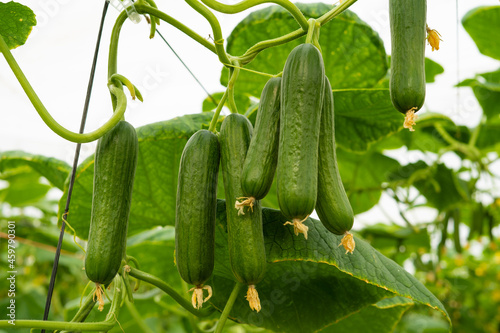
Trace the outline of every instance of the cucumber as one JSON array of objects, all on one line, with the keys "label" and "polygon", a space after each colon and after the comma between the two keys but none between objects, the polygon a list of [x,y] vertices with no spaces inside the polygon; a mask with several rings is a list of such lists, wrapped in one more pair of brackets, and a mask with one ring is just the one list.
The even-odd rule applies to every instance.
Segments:
[{"label": "cucumber", "polygon": [[221,152],[221,166],[225,191],[228,235],[228,243],[230,264],[234,275],[239,282],[248,285],[247,298],[252,310],[260,311],[261,307],[255,286],[264,276],[266,268],[266,255],[265,250],[260,200],[256,200],[254,204],[254,210],[252,214],[241,214],[235,209],[236,199],[243,196],[241,185],[241,177],[243,166],[252,135],[252,125],[245,116],[238,114],[231,114],[223,120],[219,136]]},{"label": "cucumber", "polygon": [[278,153],[279,133],[280,96],[281,84],[281,78],[276,78],[271,78],[266,84],[261,94],[255,126],[243,167],[241,181],[241,185],[244,196],[243,201],[238,203],[238,209],[243,213],[244,206],[249,206],[253,211],[253,205],[256,200],[264,199],[271,187],[276,169]]},{"label": "cucumber", "polygon": [[[176,202],[175,231],[175,248],[176,264],[180,275],[184,281],[194,286],[192,299],[193,307],[199,309],[212,295],[212,287],[203,285],[211,276],[214,266],[215,236],[215,226],[217,195],[217,187],[220,153],[218,140],[215,134],[206,130],[199,130],[189,139],[183,151],[180,162]],[[203,300],[203,289],[208,290],[208,297]]]},{"label": "cucumber", "polygon": [[106,286],[112,281],[118,271],[126,251],[126,241],[129,215],[132,197],[132,192],[138,155],[138,140],[134,127],[125,121],[120,121],[116,126],[101,138],[98,142],[95,155],[93,193],[91,217],[89,235],[85,260],[85,271],[88,278],[96,284]]},{"label": "cucumber", "polygon": [[348,243],[347,240],[352,238],[348,232],[353,226],[354,218],[354,214],[342,182],[339,171],[336,156],[335,138],[334,115],[334,104],[332,90],[328,78],[325,77],[325,89],[324,102],[322,111],[318,155],[318,195],[316,205],[316,211],[322,224],[331,232],[337,235],[345,235],[346,239],[340,243],[351,253],[354,249],[354,241]]},{"label": "cucumber", "polygon": [[287,59],[282,76],[279,148],[277,170],[277,195],[280,209],[285,216],[292,221],[286,224],[293,224],[295,234],[302,233],[307,240],[307,228],[302,222],[311,214],[315,207],[317,196],[318,157],[318,148],[321,112],[323,102],[325,73],[323,61],[320,51],[311,44],[302,44],[293,49]]},{"label": "cucumber", "polygon": [[425,52],[426,30],[426,0],[390,0],[389,5],[391,40],[392,44],[391,61],[390,90],[391,99],[394,106],[398,111],[406,115],[405,120],[404,127],[413,131],[412,125],[414,125],[414,113],[418,111],[423,106],[425,98]]}]

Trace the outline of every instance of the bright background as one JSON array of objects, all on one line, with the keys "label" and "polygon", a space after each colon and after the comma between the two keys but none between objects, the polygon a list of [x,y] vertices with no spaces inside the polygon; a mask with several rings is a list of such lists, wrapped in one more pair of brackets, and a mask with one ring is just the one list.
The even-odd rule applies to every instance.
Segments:
[{"label": "bright background", "polygon": [[[102,8],[104,1],[36,0],[19,1],[32,8],[37,16],[38,23],[25,45],[12,52],[37,93],[53,117],[62,125],[74,131],[78,131]],[[186,114],[200,112],[202,102],[207,96],[159,36],[149,40],[149,27],[144,19],[138,26],[129,21],[124,25],[120,39],[118,72],[131,80],[143,94],[145,102],[131,101],[125,118],[136,127]],[[445,67],[445,73],[437,77],[437,82],[427,86],[427,97],[424,109],[445,114],[459,124],[476,125],[482,110],[469,88],[454,89],[453,85],[460,80],[471,77],[478,73],[496,70],[497,62],[479,53],[473,42],[462,27],[460,21],[466,12],[477,6],[499,4],[497,0],[478,0],[472,1],[441,0],[428,2],[428,25],[442,34],[441,50],[434,52],[428,46],[425,55]],[[60,138],[45,125],[32,106],[5,61],[0,57],[0,95],[2,120],[0,124],[0,150],[20,150],[56,157],[72,164],[75,144]],[[210,93],[224,91],[219,82],[221,66],[216,56],[171,26],[163,23],[157,27]],[[107,56],[111,31],[118,13],[111,5],[108,10],[86,128],[86,132],[96,129],[110,117],[112,112],[107,84]],[[388,1],[360,0],[350,8],[379,33],[385,44],[386,50],[390,54],[390,36],[388,14]],[[208,23],[184,2],[157,0],[159,8],[207,38],[213,34]],[[399,215],[389,216],[379,209],[391,200],[384,195],[379,205],[369,212],[358,216],[356,221],[362,224],[384,220],[400,221]],[[224,35],[228,36],[234,26],[249,13],[248,12],[232,15],[217,13]],[[390,154],[405,164],[420,159],[421,155],[399,151]],[[82,145],[81,160],[94,152],[96,142]],[[425,210],[413,210],[409,217],[420,221]]]}]

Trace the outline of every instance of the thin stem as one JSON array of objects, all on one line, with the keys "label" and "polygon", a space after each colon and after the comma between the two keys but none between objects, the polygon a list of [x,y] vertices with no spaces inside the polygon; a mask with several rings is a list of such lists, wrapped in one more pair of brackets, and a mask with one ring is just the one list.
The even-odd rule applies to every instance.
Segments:
[{"label": "thin stem", "polygon": [[348,0],[333,8],[316,20],[320,23],[321,27],[322,26],[344,11],[357,1],[358,0]]},{"label": "thin stem", "polygon": [[131,302],[127,301],[126,300],[125,304],[129,312],[132,316],[134,320],[134,321],[141,329],[144,333],[154,333],[144,322],[144,321],[140,314],[136,308]]},{"label": "thin stem", "polygon": [[83,134],[70,131],[55,121],[55,120],[49,113],[39,98],[27,79],[11,53],[2,36],[0,34],[0,51],[4,56],[11,69],[34,107],[42,119],[49,128],[64,139],[77,143],[84,143],[93,141],[98,139],[117,124],[123,117],[126,107],[126,98],[122,90],[110,85],[110,90],[113,95],[116,96],[117,104],[113,116],[102,126],[95,131]]},{"label": "thin stem", "polygon": [[314,33],[316,24],[316,20],[312,18],[311,17],[308,21],[308,28],[305,43],[312,43],[313,41]]},{"label": "thin stem", "polygon": [[[249,48],[244,54],[235,58],[243,65],[250,63],[262,50],[272,47],[278,46],[299,38],[305,35],[308,31],[303,28],[301,28],[290,33],[277,38],[264,41],[262,41]],[[348,8],[358,0],[347,0],[338,6],[334,7],[334,8],[317,19],[317,22],[322,26],[328,22]]]},{"label": "thin stem", "polygon": [[474,147],[475,146],[481,130],[484,119],[480,122],[473,131],[470,139],[468,145],[472,147]]},{"label": "thin stem", "polygon": [[193,307],[191,303],[182,296],[174,289],[157,277],[145,272],[139,270],[135,268],[131,267],[129,275],[146,282],[151,284],[157,287],[166,293],[174,299],[177,303],[190,312],[198,317],[205,317],[210,315],[215,310],[213,307],[207,308],[201,310],[197,310]]},{"label": "thin stem", "polygon": [[228,90],[226,90],[223,95],[216,109],[213,117],[209,126],[209,128],[208,130],[215,133],[216,125],[221,111],[223,107],[228,96]]},{"label": "thin stem", "polygon": [[155,8],[149,6],[141,5],[135,5],[136,10],[141,14],[149,14],[156,17],[173,26],[187,35],[215,54],[217,54],[216,47],[213,43],[211,43],[183,24],[170,16],[159,10]]},{"label": "thin stem", "polygon": [[280,37],[264,41],[259,42],[251,47],[242,55],[233,58],[239,61],[242,66],[247,64],[251,62],[260,52],[268,48],[278,46],[299,38],[305,35],[308,32],[301,28],[293,32],[287,34]]},{"label": "thin stem", "polygon": [[[101,322],[87,323],[76,323],[61,321],[54,321],[32,320],[25,320],[15,319],[15,329],[24,328],[30,328],[50,330],[56,330],[79,331],[108,331],[114,327],[115,322],[105,321]],[[8,320],[0,320],[0,328],[12,328],[13,324],[10,324]]]},{"label": "thin stem", "polygon": [[233,307],[235,301],[243,285],[237,281],[223,310],[216,327],[215,333],[221,333],[231,310]]},{"label": "thin stem", "polygon": [[296,5],[289,1],[285,0],[245,0],[235,4],[223,4],[214,0],[201,0],[205,5],[217,11],[228,14],[236,14],[255,6],[266,3],[274,3],[281,6],[287,10],[296,20],[303,30],[307,30],[308,26],[307,20],[303,14]]},{"label": "thin stem", "polygon": [[235,66],[230,69],[230,78],[228,84],[228,98],[229,106],[231,113],[238,113],[237,107],[235,101],[234,94],[235,96],[235,90],[234,88],[240,72],[239,64],[236,60],[234,64]]},{"label": "thin stem", "polygon": [[209,23],[213,31],[215,44],[216,52],[218,56],[221,63],[225,65],[231,63],[225,50],[223,44],[224,40],[220,24],[215,15],[211,11],[196,0],[185,0],[188,4],[205,18]]}]

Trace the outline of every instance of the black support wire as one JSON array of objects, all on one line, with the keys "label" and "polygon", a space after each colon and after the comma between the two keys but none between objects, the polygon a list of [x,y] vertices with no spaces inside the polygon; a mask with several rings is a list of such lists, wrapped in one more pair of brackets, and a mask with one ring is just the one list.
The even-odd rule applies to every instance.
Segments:
[{"label": "black support wire", "polygon": [[[79,142],[76,147],[71,176],[66,203],[65,210],[62,216],[62,223],[57,247],[54,260],[48,292],[45,307],[43,320],[47,320],[48,318],[57,272],[60,255],[65,229],[69,208],[75,177],[79,157],[81,148],[81,144]],[[108,8],[109,2],[105,1],[100,24],[94,55],[86,96],[81,122],[79,133],[83,133],[85,127],[94,79],[99,48],[106,14]],[[40,332],[45,333],[44,329]]]}]

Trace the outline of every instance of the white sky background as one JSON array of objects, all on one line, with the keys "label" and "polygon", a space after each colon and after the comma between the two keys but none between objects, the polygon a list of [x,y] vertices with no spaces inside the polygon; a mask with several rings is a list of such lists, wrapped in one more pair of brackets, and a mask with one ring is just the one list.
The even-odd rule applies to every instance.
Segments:
[{"label": "white sky background", "polygon": [[[38,23],[25,45],[11,51],[40,98],[53,117],[62,125],[76,132],[79,128],[103,1],[39,0],[17,0],[35,10]],[[121,32],[117,71],[131,80],[141,91],[145,99],[144,103],[129,100],[129,108],[125,115],[127,120],[136,127],[186,114],[199,112],[206,95],[160,38],[149,39],[149,27],[144,19],[138,26],[127,21]],[[456,14],[456,0],[428,0],[427,21],[430,27],[439,31],[443,40],[440,51],[432,52],[428,46],[425,55],[445,67],[445,73],[437,77],[436,83],[427,86],[426,109],[445,114],[460,124],[475,125],[479,120],[480,108],[469,88],[461,88],[457,107],[457,90],[452,87],[457,81],[457,59],[459,59],[459,80],[471,77],[475,74],[499,69],[499,62],[480,54],[465,30],[459,25],[459,57],[457,57]],[[0,55],[0,151],[19,150],[56,157],[72,164],[75,144],[60,138],[45,125],[27,98],[4,59]],[[163,21],[158,28],[192,71],[211,93],[224,90],[219,82],[221,65],[215,55]],[[94,86],[85,132],[95,130],[111,116],[112,112],[107,85],[107,55],[111,30],[118,13],[111,5],[107,14]],[[390,53],[390,35],[388,17],[388,0],[360,0],[350,8],[377,31],[385,43],[386,51]],[[208,23],[182,0],[157,0],[158,7],[204,37],[213,34]],[[250,12],[231,15],[217,13],[225,38],[229,35],[234,26]],[[480,5],[498,5],[498,0],[458,0],[458,18],[462,18],[467,11]],[[82,159],[94,152],[96,142],[82,145]],[[409,154],[398,158],[405,162],[417,160],[416,156]],[[225,3],[237,3],[229,0]],[[318,1],[302,1],[310,3]]]}]

